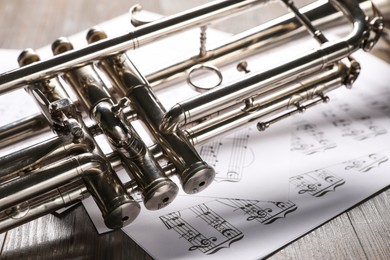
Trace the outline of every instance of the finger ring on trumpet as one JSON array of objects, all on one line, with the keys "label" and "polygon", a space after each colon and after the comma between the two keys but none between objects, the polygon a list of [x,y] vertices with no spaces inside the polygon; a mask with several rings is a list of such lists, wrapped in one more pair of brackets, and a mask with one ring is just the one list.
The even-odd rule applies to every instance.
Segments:
[{"label": "finger ring on trumpet", "polygon": [[[223,77],[221,71],[216,67],[212,65],[199,64],[192,67],[191,68],[188,73],[187,80],[187,84],[188,84],[196,91],[200,92],[204,92],[214,88],[218,86],[222,83]],[[199,73],[197,74],[196,72],[200,72],[202,71],[207,71],[215,73],[217,75],[218,79],[216,83],[210,86],[206,86],[202,84],[204,86],[199,86],[199,84],[195,84],[194,81],[194,77],[201,75]],[[209,82],[209,77],[208,80]]]}]

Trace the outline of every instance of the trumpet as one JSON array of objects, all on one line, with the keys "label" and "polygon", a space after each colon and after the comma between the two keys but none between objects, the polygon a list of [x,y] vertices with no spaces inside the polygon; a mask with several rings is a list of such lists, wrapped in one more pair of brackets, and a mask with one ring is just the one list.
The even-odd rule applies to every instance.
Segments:
[{"label": "trumpet", "polygon": [[[0,95],[24,88],[40,108],[41,113],[0,127],[0,147],[5,148],[51,130],[55,136],[16,151],[11,152],[0,158],[0,233],[44,215],[71,205],[92,196],[100,210],[107,227],[113,229],[121,228],[131,223],[139,214],[141,207],[135,196],[139,192],[144,207],[149,210],[158,210],[173,202],[180,189],[171,177],[176,176],[184,192],[190,194],[201,192],[213,182],[216,171],[201,158],[195,147],[200,144],[256,121],[258,130],[262,132],[278,121],[329,100],[327,93],[342,86],[352,87],[362,67],[350,55],[359,50],[369,51],[379,39],[385,26],[385,18],[378,10],[389,11],[390,4],[385,0],[378,1],[377,6],[367,0],[321,0],[299,9],[292,0],[280,0],[292,12],[238,34],[211,47],[206,46],[206,31],[209,23],[266,4],[266,0],[216,0],[205,5],[153,21],[143,21],[136,18],[140,6],[131,7],[133,29],[128,33],[111,38],[99,28],[92,28],[86,35],[88,46],[76,50],[67,38],[59,38],[51,45],[54,56],[44,60],[32,49],[25,49],[18,58],[19,68],[0,75]],[[147,74],[142,74],[127,52],[144,46],[159,39],[196,27],[200,28],[200,51],[194,55],[186,56]],[[308,32],[320,45],[280,64],[258,71],[249,71],[241,61],[236,68],[246,73],[238,80],[222,84],[222,75],[218,67],[254,54],[269,47],[300,36]],[[201,93],[178,103],[168,110],[160,102],[156,90],[185,77],[189,85]],[[334,27],[341,16],[347,18],[354,27],[346,37],[330,41],[319,28]],[[194,82],[192,76],[203,69],[216,74],[219,81],[213,86],[203,86]],[[107,139],[113,152],[105,153],[95,138],[102,135]],[[148,144],[142,137],[134,122],[140,122],[154,143]],[[116,172],[123,168],[131,179],[124,183]]]}]

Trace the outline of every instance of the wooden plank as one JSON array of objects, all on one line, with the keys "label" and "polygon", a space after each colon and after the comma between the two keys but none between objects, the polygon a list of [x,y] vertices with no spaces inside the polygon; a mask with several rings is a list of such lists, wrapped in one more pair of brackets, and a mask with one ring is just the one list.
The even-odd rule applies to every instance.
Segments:
[{"label": "wooden plank", "polygon": [[366,259],[365,253],[359,241],[351,224],[347,214],[345,213],[332,220],[304,236],[276,253],[269,258],[273,260],[288,259],[294,258],[295,259]]},{"label": "wooden plank", "polygon": [[1,256],[5,242],[5,239],[7,232],[3,232],[5,233],[0,234],[0,256]]},{"label": "wooden plank", "polygon": [[[0,0],[0,32],[2,37],[0,37],[0,48],[22,49],[27,48],[32,48],[37,49],[50,44],[56,39],[61,36],[68,36],[120,15],[126,14],[131,6],[140,2],[136,0],[120,1],[102,0],[96,1],[82,0],[58,0],[54,2],[50,0],[33,1],[17,0],[10,1],[6,0]],[[143,1],[144,9],[152,11],[158,11],[160,5],[158,0]]]},{"label": "wooden plank", "polygon": [[3,251],[0,258],[3,260],[16,259],[82,259],[152,259],[149,255],[123,232],[119,230],[106,234],[98,235],[83,206],[80,204],[62,214],[60,218],[53,215],[47,215],[36,220],[9,231],[5,242]]},{"label": "wooden plank", "polygon": [[368,259],[390,259],[390,216],[389,212],[390,206],[390,190],[387,190],[364,203],[348,212],[348,215],[363,248],[366,253]]}]

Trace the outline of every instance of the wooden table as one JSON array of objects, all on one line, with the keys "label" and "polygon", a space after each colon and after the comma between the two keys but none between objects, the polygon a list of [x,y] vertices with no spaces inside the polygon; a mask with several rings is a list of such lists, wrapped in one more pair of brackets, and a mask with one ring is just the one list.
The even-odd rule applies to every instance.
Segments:
[{"label": "wooden table", "polygon": [[[1,247],[0,259],[135,259],[150,259],[151,257],[121,231],[116,231],[108,234],[98,235],[95,230],[93,225],[82,206],[78,205],[60,217],[48,215],[7,232],[6,237]],[[384,190],[377,195],[344,213],[292,243],[271,256],[270,259],[390,259],[390,190]],[[16,0],[0,0],[0,48],[22,49],[27,47],[38,48],[50,43],[59,36],[70,35],[108,19],[126,12],[134,1],[112,0],[97,1],[93,0],[44,0],[38,1]],[[144,1],[145,9],[157,12],[161,11],[163,0]],[[377,48],[375,52],[389,59],[389,49]]]}]

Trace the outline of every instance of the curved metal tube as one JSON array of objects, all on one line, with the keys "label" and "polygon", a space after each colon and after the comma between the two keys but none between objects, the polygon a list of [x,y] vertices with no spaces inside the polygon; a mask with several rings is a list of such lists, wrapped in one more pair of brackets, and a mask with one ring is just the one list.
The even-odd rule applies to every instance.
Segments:
[{"label": "curved metal tube", "polygon": [[54,189],[78,179],[83,179],[87,188],[93,196],[103,215],[105,222],[108,227],[115,228],[121,227],[131,222],[138,216],[140,209],[139,205],[133,200],[121,186],[113,173],[111,172],[110,167],[104,159],[97,155],[89,153],[87,153],[74,157],[68,158],[38,170],[33,171],[26,176],[9,182],[2,185],[0,189],[0,211],[17,205],[34,197],[39,196]]},{"label": "curved metal tube", "polygon": [[315,73],[306,78],[292,84],[287,84],[279,87],[274,91],[269,91],[254,97],[250,106],[246,107],[238,106],[215,117],[198,124],[185,130],[189,138],[194,145],[198,145],[208,141],[213,137],[221,134],[225,135],[236,129],[256,120],[270,120],[262,123],[266,129],[270,123],[281,119],[296,113],[300,113],[304,109],[321,102],[328,102],[327,98],[325,94],[333,90],[343,84],[350,68],[341,62],[339,62],[327,70]]},{"label": "curved metal tube", "polygon": [[30,171],[35,168],[41,167],[71,155],[83,153],[91,150],[95,147],[93,142],[86,137],[82,142],[74,143],[72,139],[67,136],[55,137],[33,145],[2,157],[0,157],[0,182],[4,183],[16,177],[21,171],[28,170]]},{"label": "curved metal tube", "polygon": [[167,112],[161,122],[160,129],[163,132],[173,132],[180,127],[190,123],[205,116],[205,113],[211,114],[241,102],[251,97],[255,93],[267,91],[271,88],[277,87],[281,85],[294,80],[297,74],[303,76],[324,68],[334,62],[348,56],[361,47],[368,38],[369,32],[365,15],[359,7],[358,3],[352,0],[342,0],[337,3],[349,17],[353,18],[353,31],[346,37],[331,44],[325,44],[309,52],[277,66],[275,66],[265,71],[248,73],[244,78],[227,85],[220,86],[214,89],[177,104]]},{"label": "curved metal tube", "polygon": [[41,80],[57,73],[67,71],[71,68],[83,66],[93,60],[99,60],[130,49],[134,49],[140,46],[154,41],[158,39],[190,28],[194,26],[199,26],[233,13],[241,11],[265,2],[267,0],[218,0],[205,5],[200,8],[196,8],[176,15],[161,19],[155,22],[138,27],[133,31],[127,34],[99,42],[81,49],[71,51],[54,57],[48,60],[38,62],[0,75],[0,95],[17,89],[29,83]]},{"label": "curved metal tube", "polygon": [[37,135],[45,131],[49,126],[45,117],[41,114],[35,114],[37,115],[32,115],[21,119],[12,123],[0,127],[0,149],[5,147],[10,144],[15,142],[24,140],[28,137]]},{"label": "curved metal tube", "polygon": [[55,189],[40,196],[35,197],[24,202],[13,208],[9,208],[1,212],[0,213],[0,233],[4,232],[10,229],[52,212],[72,205],[73,204],[89,197],[89,194],[85,186],[82,181],[77,181]]}]

